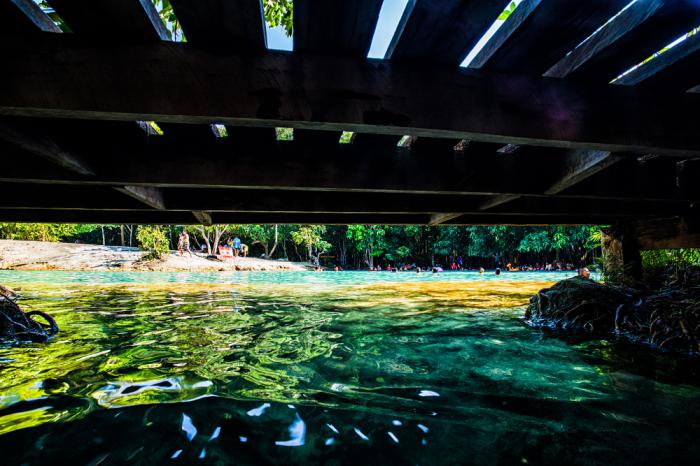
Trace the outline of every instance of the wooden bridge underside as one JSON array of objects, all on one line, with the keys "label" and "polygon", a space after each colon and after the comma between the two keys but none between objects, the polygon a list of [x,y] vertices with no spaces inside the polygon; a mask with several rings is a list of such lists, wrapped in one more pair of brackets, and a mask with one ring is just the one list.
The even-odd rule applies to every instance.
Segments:
[{"label": "wooden bridge underside", "polygon": [[[623,1],[525,0],[475,60],[479,69],[457,66],[502,10],[501,2],[474,0],[411,0],[384,60],[366,59],[382,0],[295,0],[294,52],[267,50],[260,0],[171,0],[188,42],[171,42],[149,0],[49,1],[73,32],[62,33],[31,0],[0,0],[2,72],[0,76],[0,221],[123,223],[607,224],[675,225],[675,233],[696,234],[700,191],[700,33],[693,36],[611,85],[611,79],[700,24],[700,1],[638,0],[581,47],[575,47],[630,2]],[[148,135],[135,121],[156,121],[165,135]],[[277,141],[274,127],[294,128],[293,141]],[[229,137],[216,137],[210,124],[225,124]],[[338,143],[342,130],[355,133],[350,143]]]}]

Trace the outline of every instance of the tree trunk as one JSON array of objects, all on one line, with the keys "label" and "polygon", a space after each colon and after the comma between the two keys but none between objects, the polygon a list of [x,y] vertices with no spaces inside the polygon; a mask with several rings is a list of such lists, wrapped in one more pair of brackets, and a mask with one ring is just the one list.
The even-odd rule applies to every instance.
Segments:
[{"label": "tree trunk", "polygon": [[120,233],[121,245],[122,247],[125,246],[124,231],[124,226],[122,223],[120,226]]},{"label": "tree trunk", "polygon": [[274,241],[273,246],[268,255],[266,250],[266,255],[269,259],[273,255],[278,245],[278,224],[274,224]]},{"label": "tree trunk", "polygon": [[101,226],[102,240],[102,245],[105,246],[106,244],[105,235],[104,226]]}]

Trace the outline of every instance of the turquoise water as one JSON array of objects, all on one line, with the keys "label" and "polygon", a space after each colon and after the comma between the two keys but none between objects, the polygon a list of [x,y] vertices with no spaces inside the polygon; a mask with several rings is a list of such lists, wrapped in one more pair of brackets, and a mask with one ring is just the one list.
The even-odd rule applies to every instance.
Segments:
[{"label": "turquoise water", "polygon": [[376,272],[182,274],[174,273],[40,272],[0,271],[0,282],[21,289],[21,305],[54,314],[62,330],[51,343],[0,347],[0,448],[3,464],[306,464],[697,464],[700,454],[700,388],[696,362],[676,360],[619,342],[563,339],[524,326],[519,318],[529,297],[540,288],[571,273],[517,273],[498,276],[473,273],[427,274]]}]

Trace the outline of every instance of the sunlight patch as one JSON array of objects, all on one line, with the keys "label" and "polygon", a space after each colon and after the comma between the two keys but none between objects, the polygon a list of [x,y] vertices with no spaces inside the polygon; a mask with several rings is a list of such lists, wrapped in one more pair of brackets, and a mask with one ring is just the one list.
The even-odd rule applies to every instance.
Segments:
[{"label": "sunlight patch", "polygon": [[155,121],[137,121],[138,126],[145,132],[149,135],[156,136],[163,136],[164,134],[163,130],[161,129]]},{"label": "sunlight patch", "polygon": [[700,30],[700,25],[675,40],[642,61],[628,69],[609,82],[613,84],[620,80],[627,75],[645,65],[671,49],[682,43],[687,39],[697,34]]},{"label": "sunlight patch", "polygon": [[391,43],[392,39],[396,33],[402,18],[406,15],[410,15],[411,10],[415,4],[415,0],[384,0],[382,4],[370,47],[367,57],[380,59],[387,58],[387,52]]},{"label": "sunlight patch", "polygon": [[179,21],[178,20],[172,5],[169,0],[151,0],[162,22],[169,34],[173,42],[186,42],[185,36]]},{"label": "sunlight patch", "polygon": [[292,128],[287,128],[277,127],[276,129],[275,127],[276,135],[276,140],[281,141],[292,141],[294,138],[294,129]]},{"label": "sunlight patch", "polygon": [[339,139],[339,143],[342,144],[347,144],[352,143],[355,134],[356,133],[347,131],[343,131]]},{"label": "sunlight patch", "polygon": [[225,125],[221,124],[211,124],[210,126],[212,130],[212,131],[217,138],[224,138],[228,137],[228,133],[226,128]]},{"label": "sunlight patch", "polygon": [[41,9],[44,14],[49,17],[52,22],[63,32],[72,32],[71,30],[62,19],[49,3],[47,0],[33,0],[36,5]]},{"label": "sunlight patch", "polygon": [[496,20],[484,34],[468,54],[460,65],[462,67],[469,67],[476,57],[508,19],[515,10],[524,0],[514,0],[509,2],[505,9],[501,12]]}]

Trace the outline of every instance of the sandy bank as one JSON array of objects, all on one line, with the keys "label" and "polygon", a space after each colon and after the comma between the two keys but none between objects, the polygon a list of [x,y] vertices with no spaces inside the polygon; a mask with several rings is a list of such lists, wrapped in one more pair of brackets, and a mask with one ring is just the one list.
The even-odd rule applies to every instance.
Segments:
[{"label": "sandy bank", "polygon": [[296,271],[309,269],[302,263],[252,258],[238,258],[221,262],[207,259],[201,254],[180,256],[175,252],[171,252],[164,261],[154,262],[141,262],[142,252],[137,248],[83,244],[0,240],[0,269],[31,270],[95,270],[182,271],[204,272],[215,271]]}]

